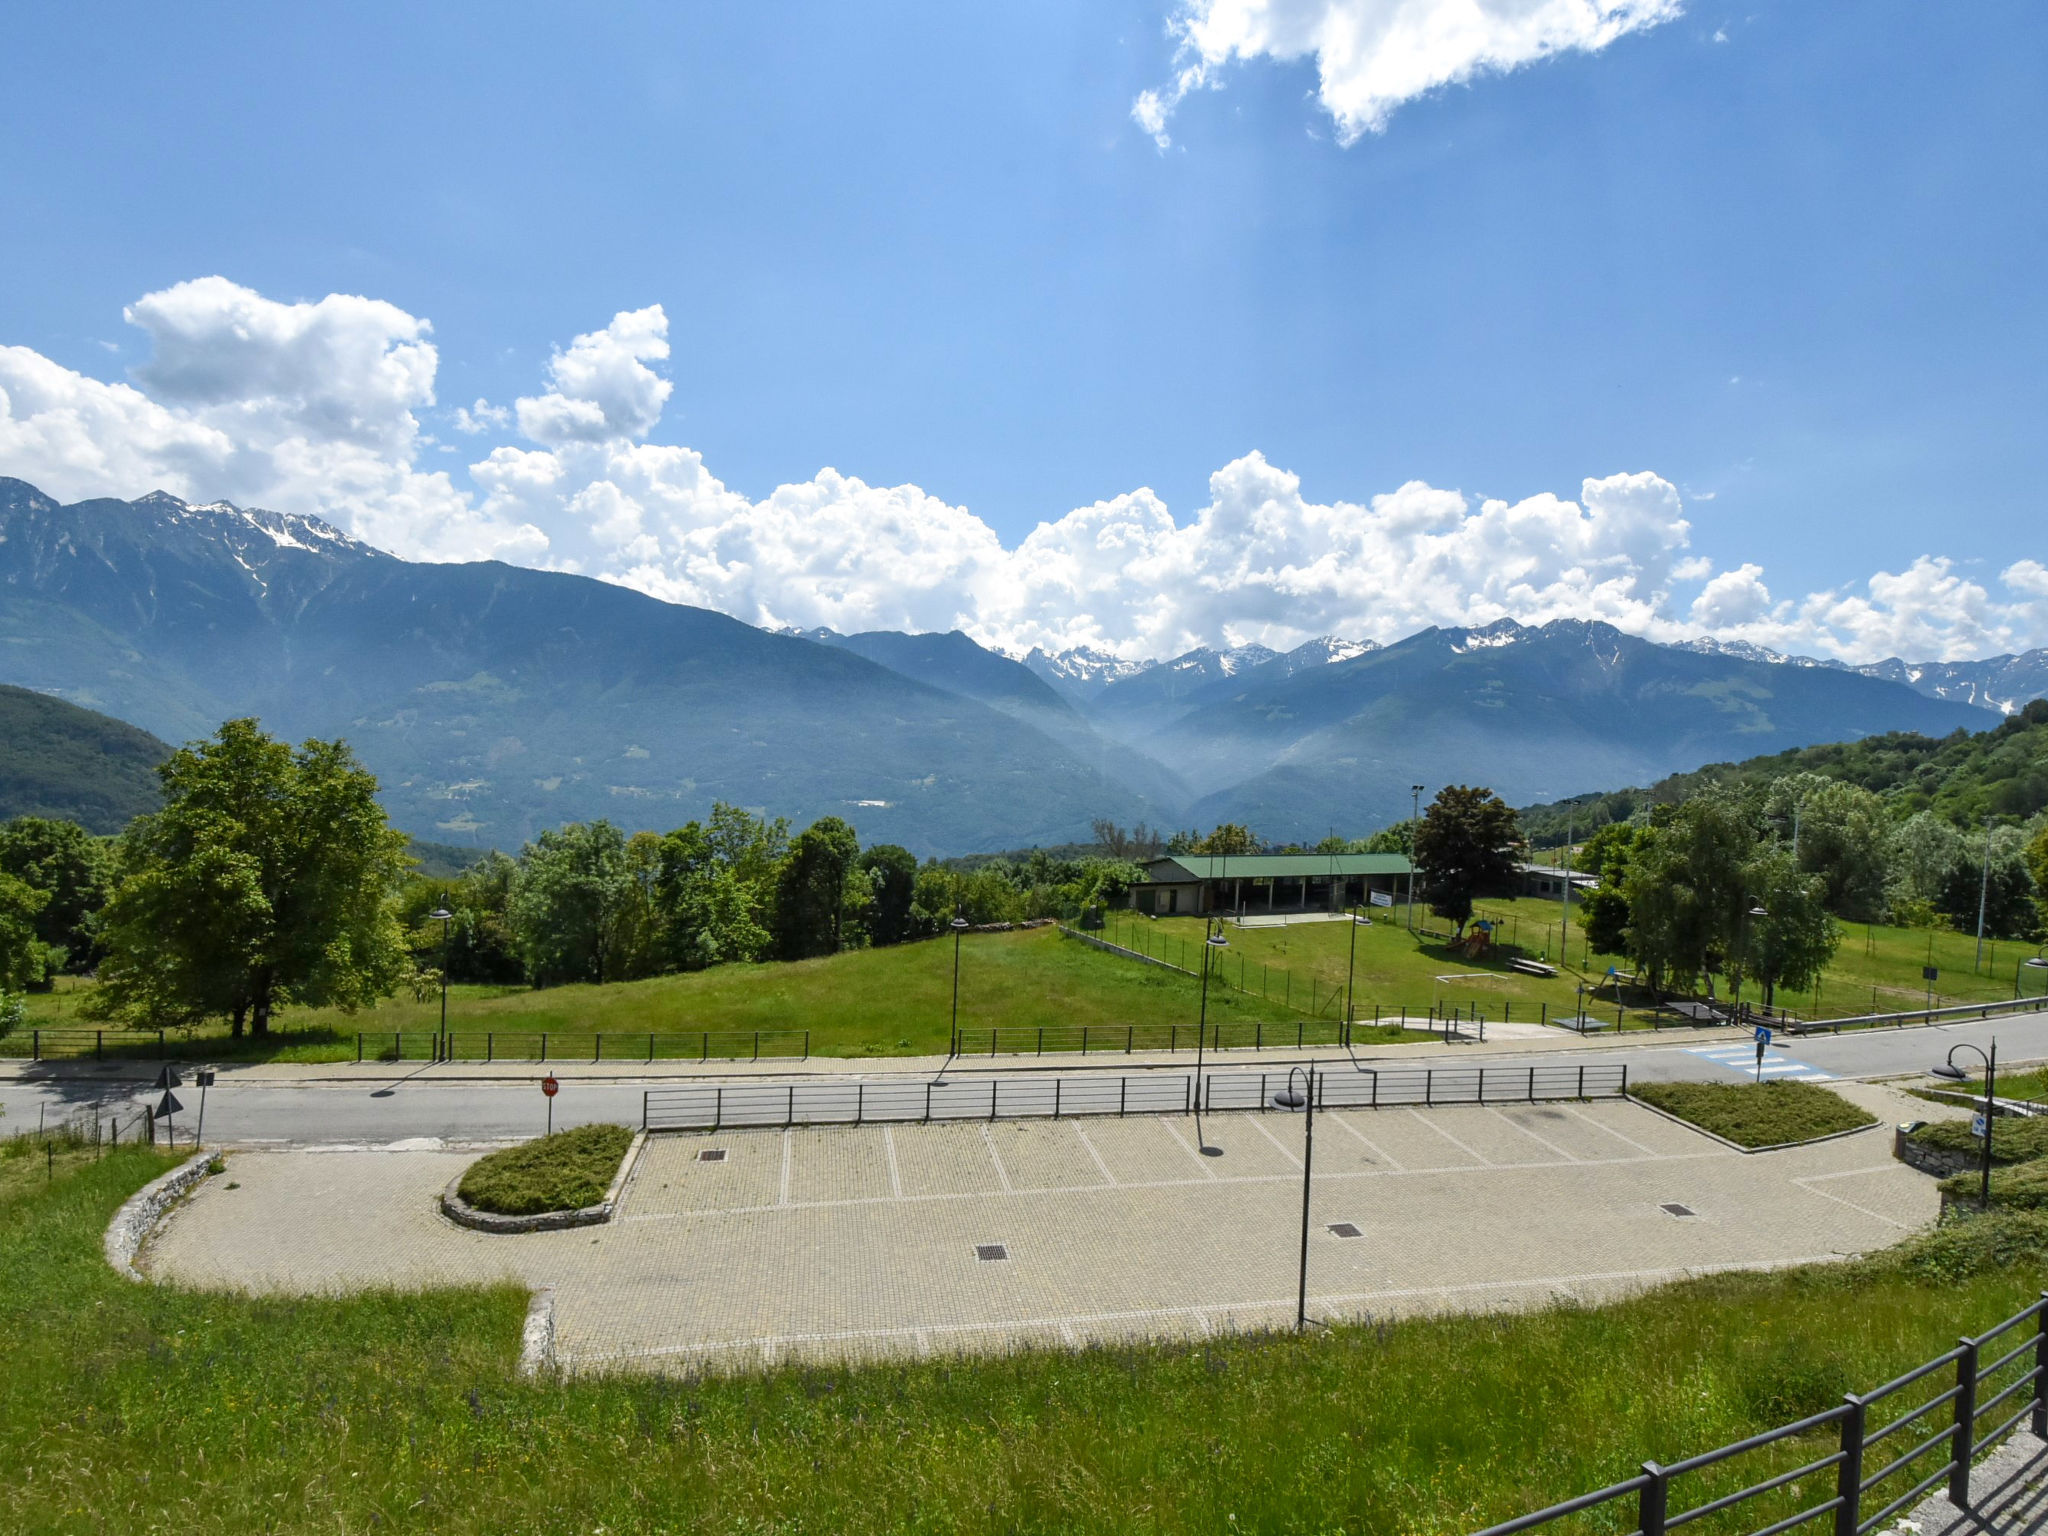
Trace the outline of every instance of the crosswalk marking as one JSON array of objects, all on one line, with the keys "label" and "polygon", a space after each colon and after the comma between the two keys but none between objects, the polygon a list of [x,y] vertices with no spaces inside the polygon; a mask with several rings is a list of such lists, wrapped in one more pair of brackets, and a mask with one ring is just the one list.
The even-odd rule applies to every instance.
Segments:
[{"label": "crosswalk marking", "polygon": [[[1746,1076],[1755,1077],[1757,1072],[1754,1044],[1687,1048],[1689,1053]],[[1795,1059],[1772,1054],[1767,1051],[1761,1070],[1762,1079],[1822,1082],[1835,1080],[1835,1075]]]}]

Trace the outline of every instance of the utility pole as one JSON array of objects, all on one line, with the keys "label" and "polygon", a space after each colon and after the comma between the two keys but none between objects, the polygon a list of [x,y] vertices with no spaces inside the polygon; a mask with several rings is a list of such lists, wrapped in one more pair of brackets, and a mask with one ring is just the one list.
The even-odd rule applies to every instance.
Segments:
[{"label": "utility pole", "polygon": [[1991,819],[1987,814],[1984,828],[1985,848],[1980,889],[1980,899],[1976,938],[1976,957],[1973,966],[1973,975],[1980,971],[1982,967],[1988,900],[1988,879],[1991,856]]}]

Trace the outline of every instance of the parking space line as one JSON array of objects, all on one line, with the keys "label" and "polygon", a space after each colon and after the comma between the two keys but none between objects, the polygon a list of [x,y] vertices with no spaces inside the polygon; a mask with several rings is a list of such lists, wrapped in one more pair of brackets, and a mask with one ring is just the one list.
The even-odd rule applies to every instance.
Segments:
[{"label": "parking space line", "polygon": [[1260,1116],[1251,1116],[1251,1123],[1273,1146],[1297,1168],[1302,1166],[1301,1159],[1283,1144],[1267,1128]]},{"label": "parking space line", "polygon": [[782,1156],[778,1205],[787,1206],[791,1203],[790,1197],[791,1191],[793,1151],[793,1133],[787,1129],[782,1132]]},{"label": "parking space line", "polygon": [[1567,1112],[1574,1115],[1595,1129],[1610,1135],[1652,1158],[1657,1158],[1664,1155],[1616,1130],[1602,1124],[1575,1106],[1568,1105],[1563,1106]]},{"label": "parking space line", "polygon": [[[1700,1152],[1572,1162],[1550,1161],[1505,1165],[1492,1164],[1390,1169],[1359,1169],[1317,1174],[1317,1185],[1359,1179],[1399,1179],[1456,1175],[1516,1174],[1545,1170],[1603,1170],[1656,1162],[1684,1162],[1730,1156],[1726,1150],[1717,1146]],[[1159,1190],[1200,1188],[1210,1181],[1225,1184],[1298,1183],[1294,1173],[1217,1175],[1204,1159],[1205,1180],[1191,1177],[1123,1182],[1113,1186],[1054,1186],[1014,1188],[1008,1192],[1019,1198],[1050,1196],[1069,1198],[1080,1194],[1137,1193]],[[822,1200],[792,1201],[788,1210],[825,1210],[896,1203],[909,1204],[989,1199],[988,1191],[904,1195],[899,1203],[890,1196],[861,1196]],[[643,1222],[758,1215],[786,1209],[773,1203],[751,1206],[699,1207],[624,1216],[622,1222]],[[1194,1149],[1182,1138],[1181,1146],[1195,1156]]]},{"label": "parking space line", "polygon": [[1504,1123],[1558,1155],[1572,1162],[1589,1162],[1598,1160],[1581,1158],[1515,1121],[1497,1108],[1488,1106],[1492,1113]]},{"label": "parking space line", "polygon": [[1202,1157],[1196,1148],[1192,1147],[1168,1119],[1161,1115],[1157,1120],[1187,1153],[1209,1180],[1216,1180],[1218,1176],[1207,1160]]},{"label": "parking space line", "polygon": [[985,1122],[979,1126],[980,1133],[996,1170],[1002,1190],[1006,1193],[1015,1192],[1005,1166]]},{"label": "parking space line", "polygon": [[903,1199],[903,1192],[896,1149],[891,1128],[883,1126],[883,1135],[886,1157],[892,1192],[892,1198],[899,1200]]},{"label": "parking space line", "polygon": [[1499,1166],[1487,1158],[1440,1126],[1436,1125],[1418,1111],[1411,1109],[1407,1112],[1414,1118],[1476,1160],[1482,1165],[1488,1167]]},{"label": "parking space line", "polygon": [[1794,1178],[1791,1182],[1811,1193],[1830,1200],[1904,1231],[1919,1230],[1915,1224],[1902,1222],[1884,1213],[1814,1186],[1827,1180],[1858,1174],[1889,1171],[1890,1165],[1879,1165],[1874,1167],[1835,1173]]},{"label": "parking space line", "polygon": [[1078,1122],[1074,1122],[1074,1128],[1079,1139],[1094,1161],[1107,1185],[1114,1187],[1119,1183],[1084,1129]]},{"label": "parking space line", "polygon": [[1372,1153],[1386,1162],[1396,1171],[1405,1171],[1405,1165],[1368,1138],[1345,1118],[1341,1115],[1333,1112],[1332,1116],[1337,1124],[1357,1139]]}]

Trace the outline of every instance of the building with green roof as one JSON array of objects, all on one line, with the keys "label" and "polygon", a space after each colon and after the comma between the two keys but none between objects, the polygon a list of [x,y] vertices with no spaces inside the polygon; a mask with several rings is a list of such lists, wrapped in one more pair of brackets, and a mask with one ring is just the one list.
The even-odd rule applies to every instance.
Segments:
[{"label": "building with green roof", "polygon": [[1145,861],[1146,879],[1130,887],[1131,908],[1154,915],[1203,914],[1259,915],[1342,910],[1352,906],[1390,904],[1405,887],[1411,867],[1408,857],[1398,854],[1311,854],[1201,855],[1178,854]]}]

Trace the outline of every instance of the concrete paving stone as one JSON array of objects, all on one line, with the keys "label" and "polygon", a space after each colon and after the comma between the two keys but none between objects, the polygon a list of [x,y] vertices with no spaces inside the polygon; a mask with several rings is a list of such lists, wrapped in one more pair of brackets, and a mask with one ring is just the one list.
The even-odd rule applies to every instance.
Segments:
[{"label": "concrete paving stone", "polygon": [[1580,1116],[1641,1151],[1668,1156],[1694,1155],[1717,1147],[1721,1144],[1694,1128],[1630,1102],[1611,1100],[1581,1103],[1570,1106]]},{"label": "concrete paving stone", "polygon": [[795,1203],[891,1198],[896,1189],[889,1170],[888,1148],[883,1139],[863,1127],[832,1127],[797,1130],[787,1134],[786,1142],[791,1163],[788,1198]]},{"label": "concrete paving stone", "polygon": [[1216,1173],[1211,1161],[1200,1158],[1195,1147],[1192,1119],[1144,1116],[1124,1119],[1101,1119],[1075,1123],[1119,1184],[1149,1184],[1191,1179],[1213,1180]]},{"label": "concrete paving stone", "polygon": [[1551,1160],[1610,1161],[1646,1155],[1572,1113],[1572,1106],[1552,1104],[1498,1106],[1493,1112],[1545,1148]]},{"label": "concrete paving stone", "polygon": [[1425,1117],[1431,1126],[1462,1143],[1470,1151],[1495,1167],[1573,1161],[1554,1147],[1546,1145],[1492,1107],[1474,1106],[1428,1112]]},{"label": "concrete paving stone", "polygon": [[[1191,1118],[738,1131],[651,1139],[617,1223],[599,1228],[508,1237],[467,1232],[439,1216],[434,1197],[473,1152],[233,1152],[231,1178],[210,1180],[165,1225],[143,1262],[160,1280],[255,1291],[326,1291],[509,1278],[556,1287],[558,1353],[573,1368],[754,1369],[773,1361],[874,1359],[1203,1335],[1292,1324],[1300,1232],[1299,1115],[1205,1116],[1203,1131],[1224,1156],[1199,1158]],[[1627,1155],[1613,1161],[1395,1166],[1384,1139],[1443,1158],[1461,1155],[1432,1125],[1486,1146],[1543,1148],[1494,1110],[1352,1111],[1320,1116],[1310,1238],[1310,1311],[1334,1318],[1534,1306],[1559,1295],[1597,1301],[1692,1271],[1787,1264],[1870,1250],[1933,1219],[1934,1182],[1890,1161],[1882,1134],[1745,1157],[1628,1105],[1592,1105],[1532,1125],[1559,1144]],[[700,1164],[695,1152],[714,1144],[728,1150],[725,1164]],[[1331,1236],[1335,1221],[1356,1222],[1361,1238]],[[1002,1243],[1008,1257],[984,1262],[975,1248]],[[1667,1215],[1666,1200],[1691,1206],[1693,1217]]]},{"label": "concrete paving stone", "polygon": [[1458,1137],[1442,1129],[1437,1117],[1442,1113],[1403,1108],[1351,1111],[1355,1126],[1407,1170],[1475,1168],[1485,1166],[1485,1160]]},{"label": "concrete paving stone", "polygon": [[1001,1179],[988,1147],[972,1126],[909,1124],[887,1128],[886,1137],[893,1148],[901,1186],[906,1197],[921,1197],[1001,1193]]},{"label": "concrete paving stone", "polygon": [[1056,1189],[1101,1187],[1110,1182],[1077,1132],[1081,1121],[1065,1120],[1053,1122],[1001,1121],[984,1127],[984,1133],[1001,1163],[1013,1189]]}]

